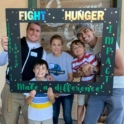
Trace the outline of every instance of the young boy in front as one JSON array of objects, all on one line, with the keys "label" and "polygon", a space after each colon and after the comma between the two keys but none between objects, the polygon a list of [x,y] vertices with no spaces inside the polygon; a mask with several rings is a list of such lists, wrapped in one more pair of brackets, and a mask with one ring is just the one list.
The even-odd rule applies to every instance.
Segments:
[{"label": "young boy in front", "polygon": [[[54,92],[53,94],[52,88],[48,88],[47,94],[45,93],[37,93],[35,92],[37,91],[33,90],[29,93],[24,93],[25,97],[26,95],[25,100],[28,105],[29,103],[28,112],[28,124],[53,124],[53,119],[52,121],[53,116],[53,112],[52,103],[54,103],[55,99]],[[40,60],[38,61],[34,64],[33,71],[35,73],[35,77],[30,81],[47,81],[45,77],[48,72],[48,65],[46,61],[44,60]]]},{"label": "young boy in front", "polygon": [[[72,65],[73,73],[74,77],[79,77],[79,76],[81,77],[80,81],[83,82],[94,82],[96,81],[95,76],[95,72],[89,76],[87,76],[83,73],[82,68],[83,65],[90,64],[95,67],[95,65],[96,67],[98,63],[94,55],[92,54],[86,53],[85,50],[85,44],[79,40],[74,40],[71,44],[71,50],[75,57],[76,55],[76,58],[72,61]],[[84,114],[84,106],[86,102],[85,99],[86,96],[84,95],[78,95],[78,102],[77,117],[78,124],[82,124],[82,118]],[[78,76],[76,72],[78,71]]]}]

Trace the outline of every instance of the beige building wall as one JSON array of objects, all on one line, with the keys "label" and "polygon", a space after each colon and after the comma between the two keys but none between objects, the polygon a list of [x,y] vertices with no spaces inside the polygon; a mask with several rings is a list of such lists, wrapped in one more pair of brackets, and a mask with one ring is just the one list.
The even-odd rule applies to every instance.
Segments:
[{"label": "beige building wall", "polygon": [[[5,13],[5,8],[27,8],[28,4],[28,0],[2,0],[2,2],[0,4],[0,40],[2,36],[6,36],[6,28]],[[0,94],[1,92],[3,87],[5,83],[5,72],[6,66],[0,66]],[[2,48],[0,44],[0,53],[2,50]],[[0,107],[1,105],[1,98],[0,100]]]},{"label": "beige building wall", "polygon": [[[5,8],[27,8],[28,4],[28,2],[27,2],[28,0],[3,0],[0,4],[1,5],[0,8],[0,39],[2,36],[6,36],[6,28],[5,13]],[[124,9],[122,6],[122,14],[123,13],[122,15],[122,19],[121,23],[122,21],[121,28],[121,39],[120,37],[121,41],[121,49],[123,57],[124,59]],[[3,86],[5,82],[5,72],[6,66],[0,66],[0,93],[1,93]],[[123,7],[124,5],[124,0],[122,0],[122,5]],[[0,53],[2,50],[2,48],[0,44]],[[26,33],[24,31],[23,29],[22,35]],[[77,114],[76,113],[76,111],[74,111],[73,115]],[[1,105],[1,99],[0,101],[0,107]]]},{"label": "beige building wall", "polygon": [[120,42],[120,46],[123,57],[124,59],[124,0],[122,0],[122,7],[121,20],[121,33]]}]

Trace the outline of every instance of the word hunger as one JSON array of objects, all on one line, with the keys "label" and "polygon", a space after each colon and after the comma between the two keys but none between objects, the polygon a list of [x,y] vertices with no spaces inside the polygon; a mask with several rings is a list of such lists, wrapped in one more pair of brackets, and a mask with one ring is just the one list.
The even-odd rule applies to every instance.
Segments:
[{"label": "word hunger", "polygon": [[65,20],[104,20],[104,11],[65,11]]}]

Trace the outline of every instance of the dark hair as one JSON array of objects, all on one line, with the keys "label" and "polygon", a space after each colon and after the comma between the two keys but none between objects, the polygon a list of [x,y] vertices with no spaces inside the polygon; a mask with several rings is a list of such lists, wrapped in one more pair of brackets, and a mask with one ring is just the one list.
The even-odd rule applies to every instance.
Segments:
[{"label": "dark hair", "polygon": [[27,25],[27,30],[29,28],[31,24],[35,24],[39,26],[41,29],[42,32],[41,23],[31,22],[30,21]]},{"label": "dark hair", "polygon": [[84,48],[85,46],[85,44],[79,40],[75,40],[71,42],[73,43],[70,44],[70,48],[73,53],[72,46],[74,44],[78,45],[80,43]]},{"label": "dark hair", "polygon": [[62,46],[63,44],[63,40],[61,36],[57,34],[56,34],[52,36],[50,40],[50,45],[51,45],[53,40],[56,39],[57,39],[61,40]]},{"label": "dark hair", "polygon": [[45,65],[48,71],[48,68],[49,70],[47,62],[45,60],[41,59],[41,60],[36,61],[34,65],[33,64],[33,69],[38,65]]}]

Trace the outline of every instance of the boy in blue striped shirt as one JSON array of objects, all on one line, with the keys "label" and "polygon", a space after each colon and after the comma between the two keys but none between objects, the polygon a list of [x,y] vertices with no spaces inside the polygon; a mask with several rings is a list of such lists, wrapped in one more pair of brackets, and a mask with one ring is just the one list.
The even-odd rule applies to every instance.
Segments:
[{"label": "boy in blue striped shirt", "polygon": [[[29,103],[28,112],[28,124],[53,124],[53,119],[52,121],[53,115],[53,110],[52,103],[56,102],[55,101],[55,96],[52,90],[52,88],[48,88],[47,94],[45,93],[37,93],[35,92],[37,91],[33,90],[29,93],[24,93],[25,97],[26,96],[25,100],[28,105]],[[48,72],[48,65],[46,61],[44,60],[40,60],[38,61],[34,64],[33,71],[35,73],[35,77],[30,81],[47,81],[45,77]]]}]

